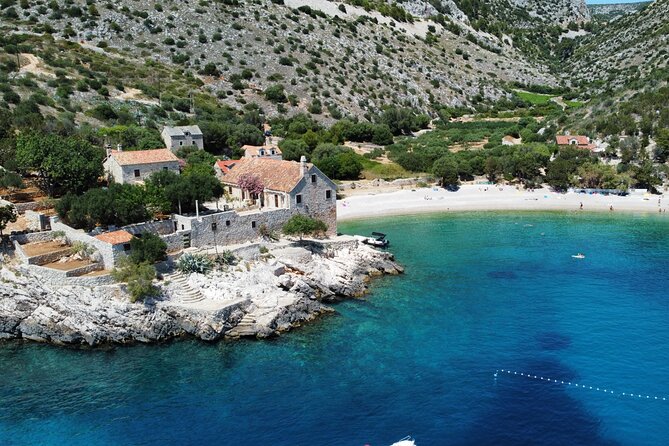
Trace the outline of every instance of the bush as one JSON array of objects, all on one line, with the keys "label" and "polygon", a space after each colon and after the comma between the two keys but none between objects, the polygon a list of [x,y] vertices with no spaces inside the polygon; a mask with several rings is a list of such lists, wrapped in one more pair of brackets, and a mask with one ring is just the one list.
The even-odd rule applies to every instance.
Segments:
[{"label": "bush", "polygon": [[220,265],[235,265],[239,262],[238,261],[237,257],[232,252],[228,250],[225,250],[221,253],[220,253],[216,259],[216,263]]},{"label": "bush", "polygon": [[127,283],[128,290],[131,296],[131,302],[135,302],[139,300],[143,300],[149,297],[157,295],[159,291],[153,284],[153,280],[156,275],[156,270],[152,265],[145,263],[139,264],[132,262],[130,258],[123,258],[118,262],[118,266],[113,270],[111,274],[114,279],[118,281]]},{"label": "bush", "polygon": [[134,237],[130,242],[131,249],[130,258],[135,263],[141,263],[145,262],[151,264],[164,260],[166,257],[166,253],[167,245],[159,236],[151,233],[145,233],[138,237]]},{"label": "bush", "polygon": [[264,92],[266,99],[273,102],[278,103],[283,103],[287,102],[287,98],[284,91],[284,86],[280,84],[276,84],[267,88]]},{"label": "bush", "polygon": [[180,257],[177,263],[177,267],[181,273],[185,274],[196,273],[205,274],[213,269],[213,262],[207,255],[186,253]]},{"label": "bush", "polygon": [[323,221],[306,216],[301,214],[297,214],[290,218],[283,226],[283,233],[286,235],[297,235],[301,240],[304,235],[317,235],[325,233],[327,230],[327,226]]}]

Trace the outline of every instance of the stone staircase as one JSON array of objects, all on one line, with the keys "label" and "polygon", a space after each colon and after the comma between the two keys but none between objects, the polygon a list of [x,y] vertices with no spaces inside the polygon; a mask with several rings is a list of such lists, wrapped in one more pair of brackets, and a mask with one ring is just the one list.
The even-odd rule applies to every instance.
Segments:
[{"label": "stone staircase", "polygon": [[238,324],[226,333],[226,336],[232,337],[254,336],[257,334],[255,329],[255,325],[256,321],[254,316],[247,312]]},{"label": "stone staircase", "polygon": [[186,277],[179,273],[171,273],[173,274],[164,275],[164,280],[169,281],[177,285],[177,294],[181,303],[188,304],[205,301],[205,298],[199,290],[194,289],[189,285]]}]

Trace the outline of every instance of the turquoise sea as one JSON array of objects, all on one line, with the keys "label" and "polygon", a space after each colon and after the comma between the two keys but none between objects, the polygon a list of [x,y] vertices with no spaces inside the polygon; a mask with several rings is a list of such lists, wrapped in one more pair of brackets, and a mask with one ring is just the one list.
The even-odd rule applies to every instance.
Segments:
[{"label": "turquoise sea", "polygon": [[[578,213],[467,213],[413,217],[397,217],[340,225],[343,233],[387,232],[397,259],[407,268],[404,276],[379,279],[366,299],[339,303],[336,314],[272,340],[208,343],[191,340],[95,350],[80,350],[17,342],[0,342],[0,445],[388,445],[411,433],[419,445],[669,445],[669,220],[663,216],[601,215]],[[578,387],[501,373],[493,377],[498,368],[577,383]],[[621,392],[642,394],[644,398],[621,396]],[[585,260],[570,257],[583,251]]]}]

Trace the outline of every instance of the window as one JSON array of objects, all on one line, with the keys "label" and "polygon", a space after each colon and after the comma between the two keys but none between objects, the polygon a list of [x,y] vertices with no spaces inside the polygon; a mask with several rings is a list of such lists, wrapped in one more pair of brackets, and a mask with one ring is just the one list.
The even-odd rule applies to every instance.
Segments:
[{"label": "window", "polygon": [[230,186],[228,187],[228,191],[231,195],[233,191],[233,190],[232,186]]},{"label": "window", "polygon": [[139,169],[135,169],[134,172],[134,177],[140,177],[140,171]]},{"label": "window", "polygon": [[128,243],[124,244],[123,245],[123,250],[125,251],[129,251],[131,249],[131,245]]},{"label": "window", "polygon": [[232,224],[231,223],[230,220],[226,220],[225,224],[227,228],[228,227]]},{"label": "window", "polygon": [[179,144],[181,146],[183,146],[183,141],[180,141]]},{"label": "window", "polygon": [[311,181],[312,183],[316,183],[317,179],[317,176],[314,174],[312,174],[311,177]]},{"label": "window", "polygon": [[169,170],[168,169],[167,165],[166,167],[165,165],[162,169],[165,171]]},{"label": "window", "polygon": [[326,190],[326,199],[331,199],[331,190]]},{"label": "window", "polygon": [[303,195],[299,194],[297,195],[296,196],[296,204],[301,204],[302,202],[302,196]]},{"label": "window", "polygon": [[256,228],[256,221],[252,221],[251,224],[252,228]]},{"label": "window", "polygon": [[216,231],[217,229],[217,223],[212,221],[211,226],[212,231]]}]

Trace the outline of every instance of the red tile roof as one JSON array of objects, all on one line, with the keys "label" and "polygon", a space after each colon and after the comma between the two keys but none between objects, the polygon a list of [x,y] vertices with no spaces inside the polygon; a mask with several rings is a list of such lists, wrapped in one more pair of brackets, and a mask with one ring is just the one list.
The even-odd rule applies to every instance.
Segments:
[{"label": "red tile roof", "polygon": [[570,141],[575,140],[577,141],[577,145],[581,146],[585,146],[589,144],[589,139],[587,136],[577,135],[556,135],[556,141],[558,145],[570,145]]},{"label": "red tile roof", "polygon": [[[262,181],[266,189],[285,192],[289,192],[294,189],[298,182],[302,179],[301,166],[299,162],[291,161],[277,160],[266,158],[254,158],[243,161],[236,166],[223,177],[222,181],[223,183],[236,186],[240,178],[246,174],[250,174],[258,176]],[[312,164],[306,163],[307,170],[311,168]]]},{"label": "red tile roof", "polygon": [[223,174],[227,174],[232,168],[241,162],[243,161],[241,160],[217,160],[215,164],[218,166]]},{"label": "red tile roof", "polygon": [[118,164],[122,166],[127,165],[132,165],[156,163],[167,162],[178,162],[179,160],[170,149],[154,149],[150,150],[126,151],[112,151],[110,156],[116,160]]},{"label": "red tile roof", "polygon": [[118,231],[109,232],[97,235],[95,238],[107,243],[114,245],[120,244],[129,243],[134,236],[128,232],[124,230],[116,230]]}]

